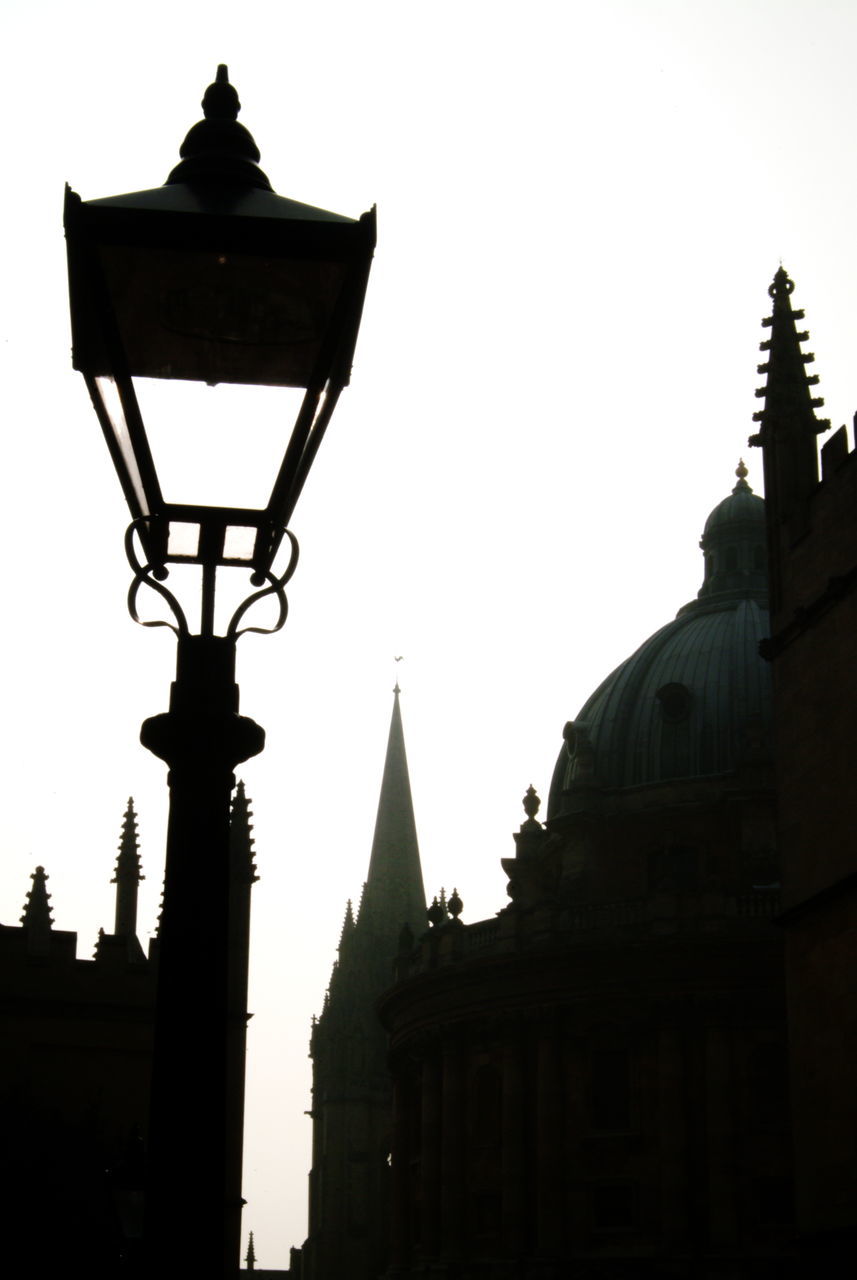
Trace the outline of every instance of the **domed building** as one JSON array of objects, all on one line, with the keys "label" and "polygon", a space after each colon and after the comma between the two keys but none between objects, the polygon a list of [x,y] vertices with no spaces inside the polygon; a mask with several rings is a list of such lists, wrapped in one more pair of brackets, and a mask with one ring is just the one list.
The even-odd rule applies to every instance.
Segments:
[{"label": "domed building", "polygon": [[768,634],[764,503],[749,487],[742,463],[734,490],[711,512],[703,531],[704,576],[699,594],[612,673],[566,726],[543,825],[535,792],[528,790],[514,857],[502,860],[510,903],[493,919],[465,926],[457,897],[429,912],[432,927],[417,943],[404,931],[394,985],[380,1000],[394,1084],[391,1276],[508,1277],[707,1277],[728,1280],[789,1275],[792,1222],[782,939],[772,920],[778,908],[768,670],[758,644]]},{"label": "domed building", "polygon": [[758,644],[768,633],[764,501],[750,490],[742,462],[734,490],[708,517],[701,542],[705,563],[705,577],[697,598],[679,611],[677,618],[654,634],[600,686],[565,730],[566,748],[560,755],[550,792],[549,818],[577,804],[571,797],[585,786],[620,789],[684,778],[727,774],[750,756],[764,754],[770,731],[770,675],[766,664],[759,659]]}]

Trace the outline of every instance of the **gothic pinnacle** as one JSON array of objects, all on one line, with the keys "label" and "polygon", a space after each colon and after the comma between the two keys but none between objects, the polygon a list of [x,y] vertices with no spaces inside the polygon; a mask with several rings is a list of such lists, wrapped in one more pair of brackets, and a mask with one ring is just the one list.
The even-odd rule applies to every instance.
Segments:
[{"label": "gothic pinnacle", "polygon": [[114,935],[129,938],[136,938],[138,884],[144,878],[141,873],[137,821],[132,797],[129,797],[123,820],[114,875],[111,883],[116,884]]},{"label": "gothic pinnacle", "polygon": [[118,883],[124,879],[138,882],[146,878],[141,873],[141,866],[139,854],[139,842],[137,828],[137,819],[134,807],[133,797],[129,797],[123,820],[117,858],[112,883]]},{"label": "gothic pinnacle", "polygon": [[765,401],[764,408],[754,413],[753,420],[761,424],[759,433],[750,439],[751,445],[763,444],[766,434],[775,429],[777,421],[786,415],[805,432],[815,435],[829,428],[830,420],[817,420],[814,411],[825,403],[822,397],[812,396],[809,389],[820,381],[817,374],[808,374],[805,366],[814,362],[814,353],[802,351],[801,346],[809,337],[808,331],[797,329],[796,322],[805,319],[804,309],[792,309],[791,300],[794,284],[781,264],[768,291],[773,303],[771,315],[762,319],[762,326],[771,330],[770,336],[760,344],[760,349],[768,358],[757,366],[757,373],[766,375],[766,384],[756,390],[756,397]]},{"label": "gothic pinnacle", "polygon": [[[811,394],[819,376],[807,373],[806,366],[814,361],[814,354],[802,351],[802,345],[809,337],[808,331],[797,329],[797,322],[804,319],[804,310],[792,310],[791,297],[794,285],[781,264],[768,291],[772,301],[772,313],[761,321],[771,334],[760,347],[767,359],[756,368],[765,376],[765,384],[757,389],[756,396],[764,401],[764,407],[752,415],[760,430],[748,442],[753,446],[762,446],[766,502],[773,527],[780,527],[798,516],[818,482],[818,464],[817,435],[830,427],[829,420],[816,419],[815,410],[823,405],[823,398]],[[777,599],[777,581],[774,573],[771,582],[772,598]]]},{"label": "gothic pinnacle", "polygon": [[254,858],[253,824],[250,820],[253,816],[250,802],[247,798],[243,781],[239,780],[237,784],[234,798],[232,804],[230,826],[230,853],[232,861],[232,875],[237,880],[252,884],[258,880]]},{"label": "gothic pinnacle", "polygon": [[27,894],[23,913],[20,919],[20,923],[33,932],[45,933],[51,930],[53,923],[49,904],[51,895],[47,893],[46,884],[48,877],[43,866],[39,865],[31,875],[32,886]]}]

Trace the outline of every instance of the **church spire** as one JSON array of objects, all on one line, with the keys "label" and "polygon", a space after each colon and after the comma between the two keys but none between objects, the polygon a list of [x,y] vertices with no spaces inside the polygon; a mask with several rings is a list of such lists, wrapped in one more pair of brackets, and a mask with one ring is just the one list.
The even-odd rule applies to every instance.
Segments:
[{"label": "church spire", "polygon": [[818,375],[807,373],[806,366],[814,361],[814,355],[800,348],[810,334],[798,330],[796,322],[804,319],[804,310],[792,310],[791,299],[794,285],[781,264],[768,291],[773,303],[771,315],[763,319],[762,325],[770,329],[770,336],[759,347],[768,357],[758,368],[758,373],[766,375],[766,383],[755,394],[764,401],[764,408],[754,414],[754,420],[760,424],[759,432],[750,439],[751,445],[762,445],[764,457],[765,497],[775,527],[796,517],[818,480],[816,436],[830,427],[830,421],[815,418],[815,409],[823,405],[823,399],[812,394],[811,387],[818,383]]},{"label": "church spire", "polygon": [[116,885],[115,921],[114,935],[128,937],[136,937],[138,885],[145,878],[141,873],[136,814],[134,808],[133,797],[129,797],[123,820],[117,859],[112,883]]},{"label": "church spire", "polygon": [[394,939],[404,922],[420,932],[425,926],[425,898],[400,706],[400,689],[397,681],[394,691],[394,700],[368,874],[356,926],[360,933],[383,926],[386,933],[392,928]]},{"label": "church spire", "polygon": [[[313,1169],[310,1180],[309,1239],[314,1275],[376,1276],[385,1270],[388,1207],[386,1182],[379,1178],[375,1159],[354,1160],[353,1152],[388,1152],[392,1093],[387,1067],[388,1039],[375,1011],[376,1000],[395,980],[397,958],[408,939],[426,932],[425,900],[397,683],[394,698],[368,874],[356,915],[350,903],[346,911],[338,952],[320,1017],[313,1026],[310,1048],[313,1065]],[[353,1203],[361,1205],[366,1229],[357,1240],[351,1229]],[[348,1172],[349,1196],[341,1195],[343,1170]]]}]

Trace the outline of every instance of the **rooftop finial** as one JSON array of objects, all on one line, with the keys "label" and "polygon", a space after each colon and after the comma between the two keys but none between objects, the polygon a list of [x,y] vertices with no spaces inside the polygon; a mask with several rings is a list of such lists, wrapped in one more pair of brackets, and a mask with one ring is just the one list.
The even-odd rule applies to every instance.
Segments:
[{"label": "rooftop finial", "polygon": [[523,799],[522,804],[528,819],[534,819],[540,807],[541,802],[533,786],[530,784]]},{"label": "rooftop finial", "polygon": [[436,895],[431,904],[426,911],[426,915],[429,922],[433,927],[438,927],[443,922],[445,915],[445,908],[440,903]]},{"label": "rooftop finial", "polygon": [[768,290],[769,296],[775,300],[784,293],[789,294],[793,292],[795,285],[781,263]]},{"label": "rooftop finial", "polygon": [[735,471],[737,478],[737,482],[732,491],[733,493],[744,492],[753,492],[746,480],[748,470],[742,458]]}]

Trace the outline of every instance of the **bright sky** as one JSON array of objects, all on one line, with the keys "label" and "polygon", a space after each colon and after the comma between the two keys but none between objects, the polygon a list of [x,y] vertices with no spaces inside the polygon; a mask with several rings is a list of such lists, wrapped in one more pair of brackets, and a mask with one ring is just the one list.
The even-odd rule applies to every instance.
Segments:
[{"label": "bright sky", "polygon": [[6,267],[0,289],[0,341],[5,447],[0,489],[5,597],[0,920],[16,924],[36,862],[48,868],[56,927],[79,930],[79,955],[90,955],[99,926],[112,927],[112,868],[125,800],[136,796],[146,877],[139,920],[143,941],[154,926],[163,861],[166,769],[137,744],[140,721],[166,708],[174,661],[171,635],[136,628],[125,614],[124,505],[81,378],[71,371],[61,214],[65,180],[86,199],[158,185],[167,176],[218,62],[226,61],[276,191],[353,216],[378,202],[379,242],[353,374],[292,524],[302,549],[285,633],[239,645],[242,710],[267,727],[268,749],[242,772],[254,804],[260,882],[254,890],[245,1211],[261,1267],[284,1266],[305,1234],[310,1131],[308,1033],[322,1002],[348,896],[357,898],[367,868],[394,680],[399,679],[427,891],[458,887],[470,922],[492,914],[507,901],[499,858],[509,855],[528,783],[545,797],[563,726],[608,671],[695,594],[702,578],[698,539],[708,510],[731,489],[742,453],[760,490],[760,456],[747,452],[767,287],[781,259],[796,281],[833,426],[850,420],[857,398],[851,373],[857,270],[854,242],[857,9],[851,0],[578,0],[289,3],[149,0],[133,23],[115,3],[4,2],[2,12]]}]

